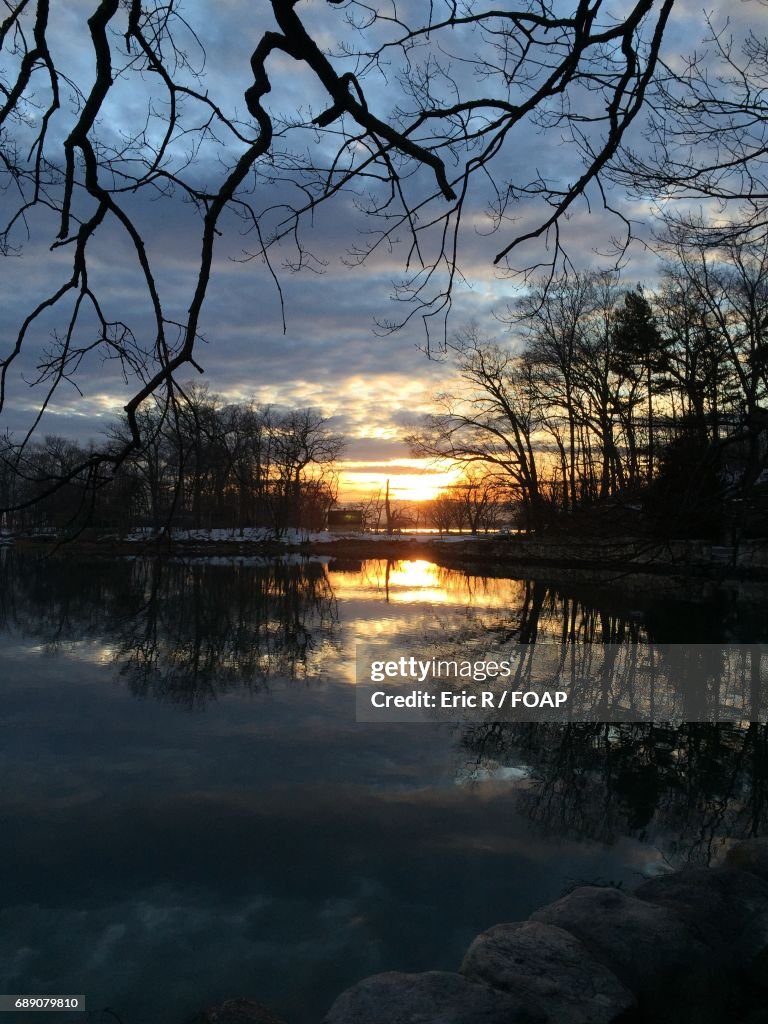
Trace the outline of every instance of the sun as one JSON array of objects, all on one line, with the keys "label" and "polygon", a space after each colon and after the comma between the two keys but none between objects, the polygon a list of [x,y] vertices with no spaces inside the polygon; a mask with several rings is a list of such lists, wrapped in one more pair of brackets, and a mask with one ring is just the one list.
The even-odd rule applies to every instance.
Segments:
[{"label": "sun", "polygon": [[421,502],[434,500],[442,490],[456,484],[459,473],[454,468],[444,471],[428,471],[423,473],[401,474],[392,477],[390,481],[391,498],[399,501]]},{"label": "sun", "polygon": [[393,499],[400,501],[412,501],[419,502],[433,500],[444,484],[435,480],[434,475],[402,474],[391,481],[391,495]]},{"label": "sun", "polygon": [[344,495],[348,500],[353,497],[362,497],[376,493],[383,495],[389,480],[390,496],[391,501],[414,503],[431,501],[444,489],[456,484],[461,475],[458,469],[451,467],[444,469],[430,467],[419,471],[403,472],[403,464],[393,464],[391,468],[380,463],[375,470],[357,471],[352,468],[341,467],[340,482]]}]

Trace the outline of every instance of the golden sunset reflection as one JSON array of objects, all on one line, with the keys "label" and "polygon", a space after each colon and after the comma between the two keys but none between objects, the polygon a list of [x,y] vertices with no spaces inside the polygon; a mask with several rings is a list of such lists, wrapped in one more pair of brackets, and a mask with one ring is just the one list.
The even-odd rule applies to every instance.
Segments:
[{"label": "golden sunset reflection", "polygon": [[[443,567],[422,559],[402,560],[371,559],[363,562],[358,572],[335,572],[332,566],[329,570],[329,578],[337,599],[351,602],[364,596],[367,602],[373,593],[388,604],[439,604],[480,609],[519,608],[523,602],[525,585],[523,580],[469,577],[463,572]],[[368,629],[374,625],[368,620]]]},{"label": "golden sunset reflection", "polygon": [[388,581],[390,590],[400,591],[404,589],[408,592],[426,590],[432,591],[439,590],[441,594],[441,600],[445,600],[447,597],[442,588],[439,576],[439,567],[433,563],[423,560],[405,561],[395,563],[390,570]]}]

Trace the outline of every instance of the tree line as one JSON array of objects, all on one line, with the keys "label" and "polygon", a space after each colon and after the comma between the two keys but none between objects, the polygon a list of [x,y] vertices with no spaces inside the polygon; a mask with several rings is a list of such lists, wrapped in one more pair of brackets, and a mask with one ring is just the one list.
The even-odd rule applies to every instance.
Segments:
[{"label": "tree line", "polygon": [[451,346],[458,382],[435,400],[435,412],[408,438],[416,455],[447,458],[481,472],[510,488],[528,526],[609,507],[618,521],[622,513],[641,512],[655,530],[703,535],[720,533],[726,520],[737,519],[747,531],[764,531],[766,476],[768,461],[768,239],[728,239],[716,248],[679,227],[668,234],[662,278],[656,291],[622,288],[615,272],[574,272],[533,285],[505,314],[511,335],[502,343],[484,338],[476,325],[465,329]]},{"label": "tree line", "polygon": [[[88,448],[52,434],[19,450],[7,440],[0,454],[0,507],[9,508],[4,526],[12,530],[52,528],[73,531],[88,525],[126,530],[142,526],[158,533],[172,526],[195,529],[269,527],[277,536],[292,528],[321,529],[329,509],[337,499],[338,482],[334,464],[344,447],[344,439],[330,429],[326,418],[312,408],[287,410],[251,403],[228,403],[203,387],[187,388],[187,401],[172,408],[150,400],[137,411],[142,443],[123,460],[113,474],[96,482],[74,471],[88,457]],[[107,444],[115,448],[126,445],[126,427],[117,421],[107,431]]]},{"label": "tree line", "polygon": [[[423,508],[396,508],[387,492],[362,503],[366,527],[393,529],[419,525],[477,533],[509,524],[513,511],[523,525],[537,529],[554,522],[596,521],[657,534],[718,537],[727,529],[764,537],[768,520],[768,238],[727,238],[717,247],[689,226],[671,226],[664,240],[665,262],[657,289],[623,288],[616,272],[574,272],[533,284],[505,313],[509,334],[503,342],[485,339],[477,326],[467,327],[451,346],[455,373],[446,391],[435,400],[435,411],[407,438],[416,455],[449,460],[463,467],[463,478]],[[11,529],[74,528],[86,523],[117,528],[182,526],[195,529],[269,527],[278,535],[291,528],[322,529],[338,496],[337,460],[346,444],[316,409],[282,410],[252,403],[229,403],[204,388],[188,387],[183,404],[148,400],[136,411],[142,443],[97,480],[76,471],[88,458],[88,448],[54,435],[17,447],[7,438],[0,453],[0,507],[9,509],[4,526]],[[123,452],[129,443],[125,426],[115,422],[107,433],[107,446]]]}]

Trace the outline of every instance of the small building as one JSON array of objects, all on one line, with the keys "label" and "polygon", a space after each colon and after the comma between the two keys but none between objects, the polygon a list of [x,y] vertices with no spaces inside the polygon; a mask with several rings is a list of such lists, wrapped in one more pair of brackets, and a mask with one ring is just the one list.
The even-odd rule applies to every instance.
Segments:
[{"label": "small building", "polygon": [[331,509],[328,513],[328,517],[327,524],[329,529],[342,529],[362,531],[364,524],[364,513],[362,509]]}]

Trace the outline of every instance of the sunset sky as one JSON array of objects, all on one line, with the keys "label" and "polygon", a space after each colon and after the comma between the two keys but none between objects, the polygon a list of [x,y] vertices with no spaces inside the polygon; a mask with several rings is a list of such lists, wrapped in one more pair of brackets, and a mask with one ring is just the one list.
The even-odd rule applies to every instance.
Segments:
[{"label": "sunset sky", "polygon": [[[319,209],[313,224],[305,227],[305,240],[326,263],[295,275],[280,265],[290,251],[272,253],[285,301],[286,329],[283,334],[279,295],[262,261],[237,262],[254,240],[243,236],[234,216],[225,223],[203,319],[204,344],[195,353],[205,376],[186,375],[229,401],[247,400],[287,407],[317,406],[330,420],[331,428],[350,437],[341,470],[342,498],[355,499],[391,481],[396,498],[429,498],[450,476],[436,476],[436,468],[412,459],[402,438],[430,408],[430,397],[446,387],[452,372],[449,363],[425,356],[423,328],[417,317],[402,331],[382,337],[374,323],[403,312],[392,303],[392,280],[399,275],[401,253],[384,254],[361,267],[348,267],[344,256],[355,243],[361,220],[348,198],[342,197]],[[207,87],[243,111],[242,93],[249,83],[248,55],[265,24],[254,24],[253,4],[243,0],[214,4],[188,0],[184,9],[204,40],[207,53]],[[144,198],[134,206],[162,281],[170,318],[183,319],[199,254],[199,219],[187,202]],[[497,317],[520,293],[514,282],[493,270],[491,262],[499,247],[499,236],[487,235],[483,196],[478,192],[476,215],[468,219],[460,264],[468,282],[457,291],[448,333],[473,320],[487,336],[506,337]],[[0,344],[8,349],[25,314],[45,295],[55,278],[67,276],[71,253],[48,251],[56,231],[41,210],[31,216],[29,242],[21,231],[22,253],[3,260]],[[97,439],[131,393],[114,366],[95,359],[79,367],[76,386],[64,384],[45,416],[39,433],[60,433],[84,442]],[[127,241],[114,231],[106,233],[93,245],[91,273],[109,299],[114,317],[144,302],[138,280],[124,272]],[[52,317],[39,321],[29,350],[8,379],[9,398],[0,428],[17,436],[26,430],[40,401],[40,388],[28,387],[50,332],[61,324]],[[561,167],[563,176],[575,173],[557,130],[543,134],[530,128],[514,140],[512,173],[530,176],[538,166]],[[92,56],[78,34],[93,3],[73,0],[53,6],[57,43],[72,73],[89,79]],[[580,205],[567,225],[583,268],[601,264],[596,250],[608,248],[617,226]],[[286,112],[311,102],[312,87],[286,58],[273,58],[271,108]],[[671,60],[695,47],[704,33],[700,2],[680,0],[664,51]],[[118,92],[111,109],[113,132],[128,131],[141,115],[142,97]],[[628,287],[654,280],[655,257],[637,247],[623,277]],[[337,10],[317,1],[304,4],[333,41],[342,29]],[[727,7],[737,38],[748,18],[766,20],[766,9],[755,3]],[[521,225],[534,213],[522,204],[515,211]],[[638,218],[645,213],[641,203],[625,208]],[[201,159],[202,179],[210,170]],[[7,192],[0,203],[12,201]]]}]

